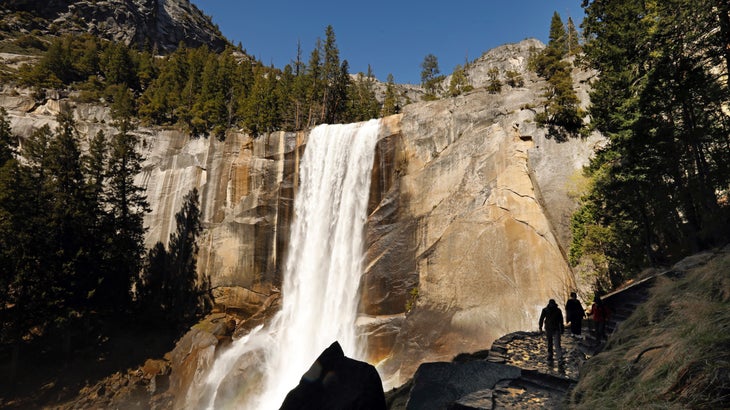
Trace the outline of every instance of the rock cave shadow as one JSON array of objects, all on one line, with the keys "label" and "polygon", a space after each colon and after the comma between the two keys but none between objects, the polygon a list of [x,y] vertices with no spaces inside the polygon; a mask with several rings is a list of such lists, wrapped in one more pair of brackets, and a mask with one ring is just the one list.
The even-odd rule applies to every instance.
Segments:
[{"label": "rock cave shadow", "polygon": [[570,129],[552,124],[548,124],[546,127],[547,131],[545,137],[545,138],[549,140],[553,140],[558,143],[563,143],[576,138],[582,138],[583,134],[581,133],[581,129]]}]

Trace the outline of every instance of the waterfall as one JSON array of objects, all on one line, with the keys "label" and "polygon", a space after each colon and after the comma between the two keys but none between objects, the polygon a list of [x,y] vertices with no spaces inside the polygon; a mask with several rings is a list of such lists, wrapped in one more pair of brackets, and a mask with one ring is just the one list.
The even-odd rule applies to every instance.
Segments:
[{"label": "waterfall", "polygon": [[196,398],[187,397],[199,404],[193,407],[213,408],[235,406],[260,409],[278,409],[289,391],[293,389],[320,353],[332,343],[337,340],[348,357],[363,360],[364,350],[355,329],[364,246],[364,232],[375,146],[379,129],[379,120],[371,120],[364,123],[316,126],[310,134],[300,166],[300,184],[295,200],[295,212],[283,278],[281,310],[267,327],[259,327],[236,341],[215,362]]}]

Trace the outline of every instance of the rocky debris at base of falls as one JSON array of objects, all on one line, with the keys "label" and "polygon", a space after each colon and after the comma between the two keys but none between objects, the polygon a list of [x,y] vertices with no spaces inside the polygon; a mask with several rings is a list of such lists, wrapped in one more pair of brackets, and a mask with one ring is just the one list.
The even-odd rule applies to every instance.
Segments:
[{"label": "rocky debris at base of falls", "polygon": [[489,351],[458,355],[452,362],[423,363],[409,384],[385,393],[389,409],[441,409],[466,410],[560,408],[568,392],[578,380],[580,366],[600,349],[590,337],[571,335],[568,331],[561,336],[563,356],[558,360],[548,360],[545,334],[521,331],[508,334],[494,341]]}]

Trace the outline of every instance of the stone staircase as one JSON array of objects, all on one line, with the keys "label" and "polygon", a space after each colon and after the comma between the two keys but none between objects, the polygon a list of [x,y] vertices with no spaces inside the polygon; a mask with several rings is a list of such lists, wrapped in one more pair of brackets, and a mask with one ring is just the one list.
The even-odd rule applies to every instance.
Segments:
[{"label": "stone staircase", "polygon": [[[501,381],[491,390],[488,398],[481,391],[478,400],[461,400],[457,409],[481,410],[492,409],[514,409],[559,408],[564,407],[565,397],[578,380],[580,369],[583,363],[599,352],[603,346],[603,342],[595,339],[591,319],[583,321],[582,337],[573,337],[567,329],[562,338],[563,357],[561,361],[548,361],[546,344],[544,335],[537,332],[517,332],[506,335],[493,342],[486,359],[488,361],[518,367],[521,371],[519,377]],[[609,336],[643,303],[648,299],[651,288],[660,275],[676,275],[678,271],[670,270],[637,281],[604,296],[603,300],[612,312],[608,322],[606,331]]]},{"label": "stone staircase", "polygon": [[[584,320],[582,337],[574,337],[567,331],[561,336],[563,357],[558,361],[547,360],[547,348],[544,334],[524,331],[508,334],[494,341],[490,349],[476,353],[459,355],[450,363],[425,364],[420,367],[410,385],[402,387],[402,392],[395,392],[389,402],[389,409],[450,410],[471,410],[565,408],[567,395],[577,382],[582,364],[601,351],[604,346],[603,341],[596,341],[593,333],[591,320]],[[617,330],[625,320],[649,298],[652,287],[661,276],[676,277],[682,275],[690,268],[703,264],[713,256],[712,251],[687,258],[670,269],[635,281],[602,297],[604,302],[612,311],[607,328],[608,337]]]},{"label": "stone staircase", "polygon": [[[606,332],[609,336],[615,332],[623,321],[627,319],[637,308],[649,298],[651,289],[656,283],[659,278],[665,277],[674,279],[683,275],[689,269],[704,264],[710,259],[716,255],[716,251],[706,251],[686,258],[676,264],[671,268],[645,277],[641,279],[633,281],[618,289],[603,296],[602,299],[606,306],[610,308],[612,313],[607,323]],[[587,324],[592,325],[589,319]],[[592,338],[592,332],[587,333],[591,336]]]},{"label": "stone staircase", "polygon": [[520,368],[520,377],[500,381],[491,392],[491,406],[483,406],[484,400],[481,406],[475,406],[462,403],[458,409],[514,409],[559,408],[568,392],[577,381],[580,366],[595,353],[583,339],[573,337],[567,333],[562,334],[563,359],[553,361],[547,360],[547,348],[544,335],[537,332],[516,332],[504,336],[493,343],[486,361],[513,366]]}]

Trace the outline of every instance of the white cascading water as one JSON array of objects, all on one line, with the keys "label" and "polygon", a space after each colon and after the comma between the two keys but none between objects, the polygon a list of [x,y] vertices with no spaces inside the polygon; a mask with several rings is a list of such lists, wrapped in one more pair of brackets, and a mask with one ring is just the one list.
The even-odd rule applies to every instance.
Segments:
[{"label": "white cascading water", "polygon": [[[300,166],[300,185],[295,200],[295,211],[282,288],[282,308],[268,327],[255,329],[246,336],[237,340],[215,362],[203,385],[188,393],[196,408],[227,408],[278,409],[289,391],[293,389],[321,352],[335,341],[339,342],[345,354],[349,357],[362,360],[364,352],[355,329],[364,246],[364,231],[375,147],[379,128],[379,120],[371,120],[364,123],[316,126],[310,134]],[[244,379],[253,372],[244,368],[254,356],[264,383],[248,388]],[[235,387],[222,388],[226,383]]]}]

